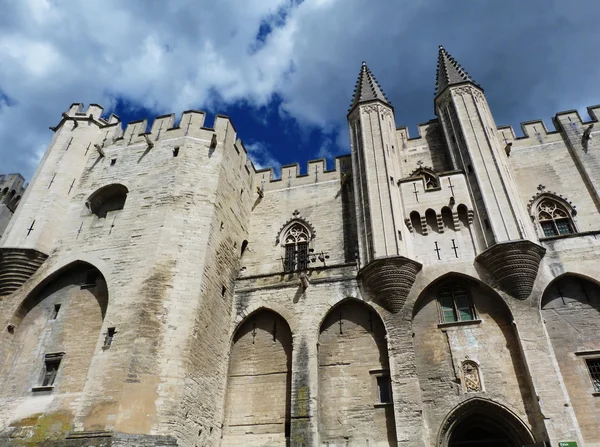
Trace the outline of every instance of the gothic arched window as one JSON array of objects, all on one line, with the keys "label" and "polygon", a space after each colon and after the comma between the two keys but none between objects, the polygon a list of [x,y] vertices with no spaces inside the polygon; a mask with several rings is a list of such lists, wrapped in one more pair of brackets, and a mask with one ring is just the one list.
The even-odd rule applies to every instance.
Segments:
[{"label": "gothic arched window", "polygon": [[439,183],[437,178],[433,175],[425,171],[423,171],[422,175],[426,190],[430,190],[439,188]]},{"label": "gothic arched window", "polygon": [[305,270],[308,266],[309,260],[309,251],[308,247],[310,239],[310,234],[307,228],[300,223],[294,223],[287,231],[285,234],[284,243],[284,271],[289,272]]},{"label": "gothic arched window", "polygon": [[442,323],[446,323],[475,320],[475,310],[468,292],[466,288],[460,284],[452,282],[442,285],[438,290],[437,297],[441,313],[441,319]]},{"label": "gothic arched window", "polygon": [[547,197],[541,200],[537,206],[537,219],[545,237],[548,237],[575,233],[575,227],[572,220],[573,210],[557,200]]}]

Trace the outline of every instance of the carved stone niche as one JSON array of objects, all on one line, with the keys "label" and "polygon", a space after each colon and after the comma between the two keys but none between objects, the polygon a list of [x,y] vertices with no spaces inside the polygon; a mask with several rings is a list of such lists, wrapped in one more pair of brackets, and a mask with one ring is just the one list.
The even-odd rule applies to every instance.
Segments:
[{"label": "carved stone niche", "polygon": [[527,299],[531,293],[539,269],[539,265],[546,251],[546,249],[528,240],[519,240],[498,243],[488,249],[475,258],[491,275],[501,289],[512,296],[521,300]]},{"label": "carved stone niche", "polygon": [[407,258],[400,256],[392,257],[379,258],[372,261],[359,271],[358,277],[369,296],[387,310],[393,313],[399,312],[402,308],[410,291],[418,273],[422,269],[422,264]]}]

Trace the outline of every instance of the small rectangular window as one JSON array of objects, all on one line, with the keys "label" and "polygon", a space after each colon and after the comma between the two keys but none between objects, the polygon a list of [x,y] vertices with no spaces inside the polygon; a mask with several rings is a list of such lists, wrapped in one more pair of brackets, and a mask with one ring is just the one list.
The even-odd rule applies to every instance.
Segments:
[{"label": "small rectangular window", "polygon": [[308,268],[309,261],[308,242],[299,242],[297,245],[297,268],[299,271],[304,270]]},{"label": "small rectangular window", "polygon": [[114,166],[116,163],[116,158],[112,158],[114,159],[111,159],[110,164],[112,166]]},{"label": "small rectangular window", "polygon": [[54,385],[57,375],[62,358],[63,354],[47,354],[45,357],[44,367],[44,371],[41,386],[44,387],[49,387]]},{"label": "small rectangular window", "polygon": [[600,358],[596,358],[592,359],[587,359],[586,362],[595,393],[600,393]]},{"label": "small rectangular window", "polygon": [[53,320],[57,319],[61,306],[61,304],[55,304],[54,307],[51,320],[52,319]]},{"label": "small rectangular window", "polygon": [[454,309],[454,304],[452,296],[451,291],[446,288],[440,292],[438,299],[441,307],[442,313],[443,322],[447,323],[450,322],[456,322],[457,320]]},{"label": "small rectangular window", "polygon": [[293,272],[295,267],[295,246],[292,244],[285,245],[284,271],[287,272]]},{"label": "small rectangular window", "polygon": [[173,157],[177,157],[179,153],[179,149],[180,149],[179,147],[175,147],[173,150]]},{"label": "small rectangular window", "polygon": [[391,394],[391,385],[389,376],[377,376],[377,383],[379,403],[389,403],[392,401]]},{"label": "small rectangular window", "polygon": [[105,348],[111,346],[116,332],[115,327],[112,327],[108,328],[104,343],[104,346]]}]

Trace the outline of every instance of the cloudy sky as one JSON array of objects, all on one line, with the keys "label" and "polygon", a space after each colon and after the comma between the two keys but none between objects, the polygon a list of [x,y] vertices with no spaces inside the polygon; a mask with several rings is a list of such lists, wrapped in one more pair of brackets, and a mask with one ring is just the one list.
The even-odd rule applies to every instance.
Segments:
[{"label": "cloudy sky", "polygon": [[414,136],[417,124],[433,118],[433,95],[438,44],[443,44],[485,90],[498,125],[542,118],[550,127],[550,119],[558,110],[575,109],[585,112],[585,106],[600,103],[600,35],[596,21],[600,14],[600,0],[526,0],[189,0],[104,0],[99,2],[74,0],[0,0],[0,173],[20,172],[30,179],[52,135],[48,127],[56,124],[71,102],[98,103],[127,121],[193,108],[230,115],[258,167],[300,162],[303,171],[309,158],[332,157],[349,151],[345,117],[362,59],[366,61],[395,107],[397,126],[408,126]]}]

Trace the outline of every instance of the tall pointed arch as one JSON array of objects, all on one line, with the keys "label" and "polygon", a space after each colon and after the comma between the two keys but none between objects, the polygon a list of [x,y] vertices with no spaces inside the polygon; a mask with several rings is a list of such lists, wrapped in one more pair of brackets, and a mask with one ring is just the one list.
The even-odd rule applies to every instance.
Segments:
[{"label": "tall pointed arch", "polygon": [[331,309],[320,326],[318,359],[319,367],[319,428],[322,444],[343,445],[368,445],[396,445],[396,437],[394,411],[389,368],[389,363],[385,328],[383,322],[377,313],[360,300],[348,299],[338,304]]},{"label": "tall pointed arch", "polygon": [[262,307],[246,318],[237,329],[234,335],[231,348],[225,409],[225,418],[223,426],[223,445],[236,445],[241,437],[249,445],[262,445],[285,446],[289,442],[290,430],[292,342],[292,333],[286,320],[278,314]]},{"label": "tall pointed arch", "polygon": [[493,447],[520,447],[524,445],[531,445],[536,442],[530,429],[514,412],[502,405],[488,399],[474,397],[463,402],[450,411],[440,428],[437,446],[442,447],[450,447],[466,445],[485,445]]},{"label": "tall pointed arch", "polygon": [[75,393],[83,391],[88,371],[101,334],[101,330],[108,303],[108,287],[102,273],[92,265],[84,262],[75,262],[63,268],[44,281],[30,293],[17,310],[10,322],[13,331],[6,334],[1,347],[4,361],[0,376],[11,396],[18,397],[27,396],[30,392],[43,391],[54,394]]}]

